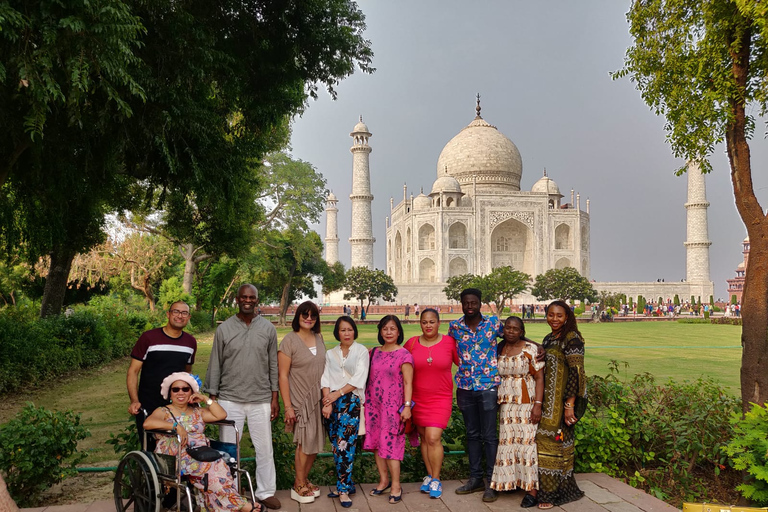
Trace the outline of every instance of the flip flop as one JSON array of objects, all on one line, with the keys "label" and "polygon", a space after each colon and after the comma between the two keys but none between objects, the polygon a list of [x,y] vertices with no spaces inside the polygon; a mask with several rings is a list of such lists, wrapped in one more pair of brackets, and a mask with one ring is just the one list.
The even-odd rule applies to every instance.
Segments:
[{"label": "flip flop", "polygon": [[371,490],[369,494],[372,496],[377,496],[382,494],[391,487],[391,483],[392,482],[388,483],[386,487],[382,489],[375,488]]},{"label": "flip flop", "polygon": [[555,506],[551,503],[545,503],[547,502],[543,503],[539,503],[538,506],[539,509],[544,510],[552,509]]}]

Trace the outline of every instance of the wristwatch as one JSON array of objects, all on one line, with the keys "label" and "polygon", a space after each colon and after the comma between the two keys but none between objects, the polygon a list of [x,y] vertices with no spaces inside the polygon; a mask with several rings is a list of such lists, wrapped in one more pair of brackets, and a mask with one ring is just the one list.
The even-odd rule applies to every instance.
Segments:
[{"label": "wristwatch", "polygon": [[214,400],[209,397],[206,401],[206,403],[208,406],[212,405],[213,401]]},{"label": "wristwatch", "polygon": [[412,406],[412,402],[410,401],[405,401],[403,405],[408,407]]}]

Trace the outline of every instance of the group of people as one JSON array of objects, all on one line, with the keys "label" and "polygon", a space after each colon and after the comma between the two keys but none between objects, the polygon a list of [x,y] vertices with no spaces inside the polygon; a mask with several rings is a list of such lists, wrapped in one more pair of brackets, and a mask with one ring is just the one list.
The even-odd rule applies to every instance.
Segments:
[{"label": "group of people", "polygon": [[[585,347],[571,307],[557,300],[548,306],[545,314],[551,330],[540,345],[526,338],[523,319],[511,316],[504,322],[481,313],[481,291],[471,288],[461,293],[462,318],[451,322],[447,334],[440,333],[440,312],[430,307],[419,312],[421,334],[406,340],[399,317],[387,314],[378,322],[378,346],[370,350],[357,342],[358,326],[349,314],[337,318],[332,334],[339,343],[326,351],[317,306],[308,300],[297,307],[290,331],[278,346],[274,325],[254,314],[259,292],[250,284],[238,289],[239,312],[217,328],[204,387],[210,396],[202,395],[189,373],[174,373],[162,380],[148,378],[149,365],[173,344],[161,338],[163,348],[145,350],[139,340],[127,381],[134,415],[148,398],[140,396],[146,379],[162,396],[160,407],[141,426],[158,429],[162,423],[187,432],[183,441],[196,447],[205,422],[228,417],[241,428],[247,420],[256,455],[257,504],[249,504],[237,496],[225,465],[188,460],[185,469],[192,475],[210,474],[204,493],[206,505],[216,510],[260,511],[263,507],[278,508],[270,424],[279,414],[278,391],[283,400],[285,430],[292,433],[295,446],[295,477],[290,498],[300,503],[310,503],[320,496],[320,488],[308,479],[312,464],[328,438],[332,446],[337,476],[336,490],[327,496],[339,499],[342,507],[350,507],[357,488],[351,476],[360,435],[363,449],[373,452],[380,479],[370,493],[374,497],[388,492],[389,504],[401,502],[400,464],[404,456],[406,439],[420,448],[427,472],[420,489],[434,499],[442,496],[443,432],[450,420],[454,393],[465,424],[470,477],[455,493],[483,492],[483,501],[496,501],[499,491],[526,490],[522,506],[548,509],[583,497],[573,476],[576,399],[587,398],[583,360]],[[169,312],[169,324],[153,336],[182,337],[185,303],[176,303]],[[196,355],[194,349],[177,358],[187,372]],[[156,450],[172,451],[169,444],[161,441]],[[141,384],[136,388],[137,365],[142,373]]]}]

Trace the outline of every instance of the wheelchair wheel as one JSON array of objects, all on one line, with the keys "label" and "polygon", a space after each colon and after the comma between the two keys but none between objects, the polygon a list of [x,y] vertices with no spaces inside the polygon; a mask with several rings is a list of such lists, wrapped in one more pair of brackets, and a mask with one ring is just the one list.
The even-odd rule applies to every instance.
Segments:
[{"label": "wheelchair wheel", "polygon": [[119,463],[115,477],[113,491],[117,512],[125,512],[130,509],[134,512],[161,512],[161,500],[158,496],[160,486],[154,464],[146,454],[140,451],[134,451],[127,454]]}]

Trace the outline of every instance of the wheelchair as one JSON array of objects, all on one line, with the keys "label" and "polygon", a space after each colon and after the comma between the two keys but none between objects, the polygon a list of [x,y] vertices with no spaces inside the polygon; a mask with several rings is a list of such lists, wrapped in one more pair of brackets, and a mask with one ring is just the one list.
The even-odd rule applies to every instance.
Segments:
[{"label": "wheelchair", "polygon": [[[142,442],[143,449],[130,452],[118,464],[113,486],[113,493],[117,512],[159,512],[165,508],[179,512],[183,511],[185,505],[188,512],[194,512],[197,500],[193,498],[197,490],[190,484],[191,478],[181,474],[181,454],[183,450],[179,450],[176,456],[161,454],[146,450],[147,442],[147,435],[154,434],[174,437],[181,443],[180,436],[173,430],[145,430]],[[240,433],[233,420],[218,421],[206,425],[230,426],[235,429],[236,439],[234,444],[210,440],[210,446],[221,452],[230,469],[238,492],[242,495],[243,474],[248,484],[251,502],[256,503],[252,480],[248,472],[240,468]],[[176,489],[176,502],[168,506],[164,506],[164,502],[172,489]],[[147,413],[143,411],[145,418]]]}]

